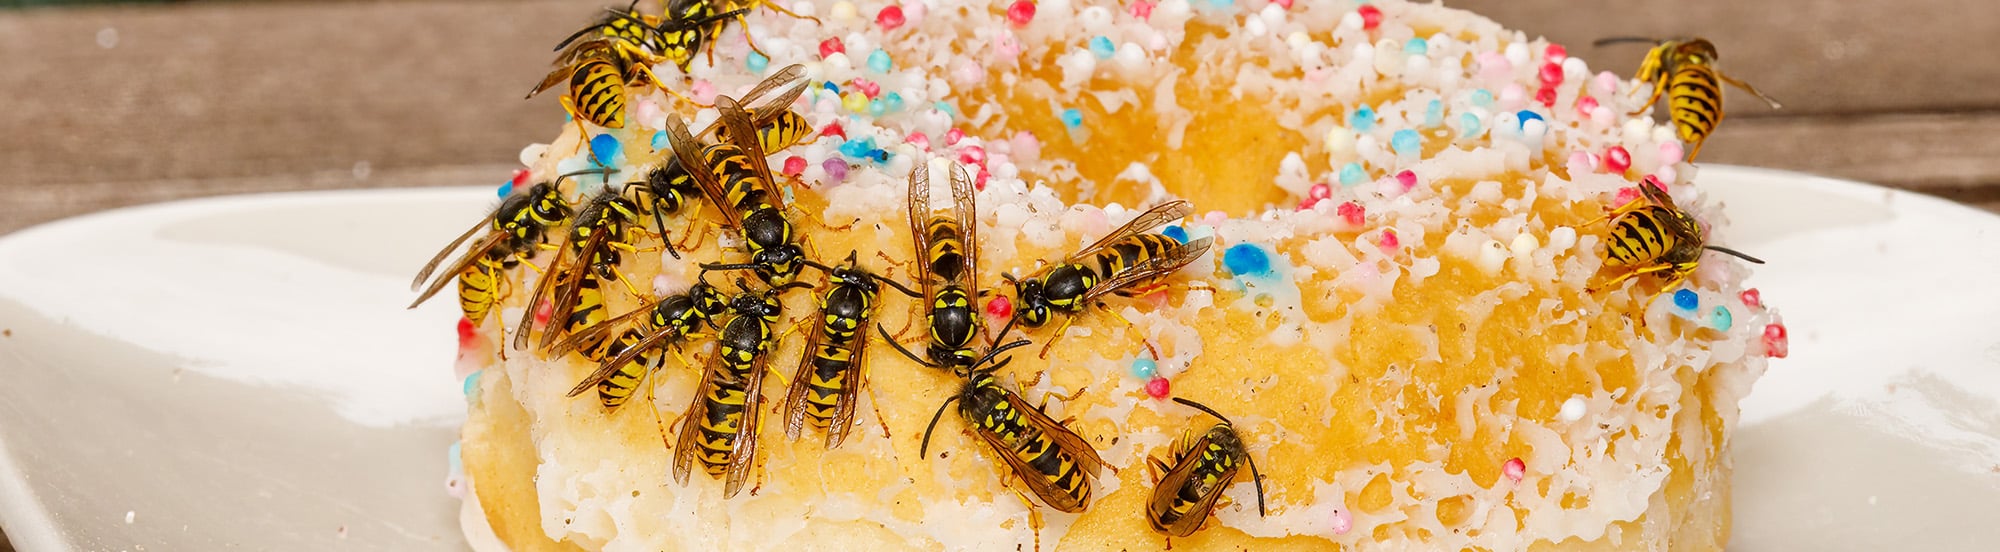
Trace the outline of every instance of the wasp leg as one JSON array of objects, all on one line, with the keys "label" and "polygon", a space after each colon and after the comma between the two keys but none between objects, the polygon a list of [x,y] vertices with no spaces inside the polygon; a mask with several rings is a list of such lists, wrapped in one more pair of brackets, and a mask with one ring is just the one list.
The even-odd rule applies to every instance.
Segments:
[{"label": "wasp leg", "polygon": [[[891,433],[886,423],[886,419],[880,410],[878,402],[872,388],[868,387],[867,383],[870,378],[870,371],[866,365],[854,368],[862,370],[862,389],[865,390],[877,423],[880,428],[885,439],[891,438]],[[865,333],[857,338],[864,339],[869,338]]]},{"label": "wasp leg", "polygon": [[1668,87],[1665,81],[1652,83],[1652,89],[1649,98],[1646,103],[1636,110],[1628,113],[1628,116],[1636,116],[1651,111],[1654,105],[1660,98]]},{"label": "wasp leg", "polygon": [[632,297],[643,299],[652,295],[640,292],[638,288],[623,271],[614,267],[613,272],[619,282],[625,287]]},{"label": "wasp leg", "polygon": [[699,102],[688,96],[680,93],[669,88],[665,85],[665,81],[659,78],[644,61],[634,64],[635,71],[641,73],[652,82],[657,89],[685,103],[695,106],[699,109],[713,108],[713,104],[706,104]]},{"label": "wasp leg", "polygon": [[1715,74],[1719,79],[1740,89],[1764,101],[1773,109],[1781,109],[1782,105],[1776,100],[1762,93],[1747,83],[1728,76],[1718,71]]},{"label": "wasp leg", "polygon": [[[565,93],[559,100],[564,110],[571,118],[578,130],[578,141],[569,155],[574,155],[583,150],[584,145],[588,141],[588,132],[584,125],[584,117],[578,112],[573,99]],[[595,157],[594,151],[591,157]]]},{"label": "wasp leg", "polygon": [[1162,358],[1158,350],[1138,327],[1127,319],[1115,311],[1109,308],[1105,303],[1099,302],[1095,306],[1100,310],[1116,319],[1122,323],[1129,329],[1148,350],[1154,360],[1158,360]]},{"label": "wasp leg", "polygon": [[[1649,306],[1661,296],[1679,287],[1684,282],[1687,277],[1686,272],[1677,272],[1675,275],[1665,281],[1661,289],[1650,296],[1641,308],[1642,312],[1651,307]],[[1671,265],[1667,265],[1661,269],[1669,269],[1678,268]]]},{"label": "wasp leg", "polygon": [[1621,275],[1601,285],[1591,288],[1587,288],[1585,292],[1592,293],[1597,291],[1614,287],[1626,280],[1645,274],[1667,270],[1674,268],[1674,265],[1668,264],[1661,264],[1644,267],[1634,270]]},{"label": "wasp leg", "polygon": [[1049,351],[1055,343],[1061,339],[1066,334],[1066,330],[1071,326],[1079,314],[1065,315],[1063,322],[1051,335],[1039,353],[1037,358],[1046,359]]}]

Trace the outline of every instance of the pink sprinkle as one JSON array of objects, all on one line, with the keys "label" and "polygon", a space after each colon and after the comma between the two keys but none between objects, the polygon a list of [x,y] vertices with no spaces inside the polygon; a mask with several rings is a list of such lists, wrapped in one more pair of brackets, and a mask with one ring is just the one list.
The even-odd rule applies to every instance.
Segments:
[{"label": "pink sprinkle", "polygon": [[1520,458],[1516,457],[1509,460],[1503,465],[1503,474],[1512,481],[1517,483],[1523,479],[1525,470],[1525,464]]},{"label": "pink sprinkle", "polygon": [[1403,192],[1407,192],[1413,189],[1417,183],[1417,177],[1412,170],[1403,170],[1395,175],[1396,180],[1401,186]]},{"label": "pink sprinkle", "polygon": [[546,325],[552,313],[553,304],[549,302],[540,302],[535,312],[535,323],[539,325]]},{"label": "pink sprinkle", "polygon": [[837,122],[831,122],[821,129],[820,136],[837,136],[844,139],[847,137],[842,126]]},{"label": "pink sprinkle", "polygon": [[1557,90],[1552,86],[1543,86],[1537,90],[1535,98],[1537,102],[1547,107],[1552,108],[1558,96]]},{"label": "pink sprinkle", "polygon": [[991,175],[990,171],[986,167],[982,166],[975,178],[975,189],[979,191],[983,191],[987,185]]},{"label": "pink sprinkle", "polygon": [[532,173],[527,169],[516,169],[513,174],[511,182],[513,187],[518,189],[523,187],[527,183]]},{"label": "pink sprinkle", "polygon": [[1349,201],[1339,205],[1336,210],[1336,214],[1341,217],[1351,226],[1361,226],[1365,221],[1365,208],[1357,202]]},{"label": "pink sprinkle", "polygon": [[954,127],[947,130],[945,134],[945,141],[946,145],[956,145],[964,138],[964,133],[958,128]]},{"label": "pink sprinkle", "polygon": [[478,336],[474,323],[468,318],[462,316],[457,324],[457,331],[459,339],[459,346],[461,350],[471,347],[475,342]]},{"label": "pink sprinkle", "polygon": [[1036,12],[1036,7],[1035,3],[1029,0],[1018,0],[1007,8],[1007,16],[1010,22],[1016,27],[1024,27],[1033,20]]},{"label": "pink sprinkle", "polygon": [[1293,0],[1276,0],[1274,3],[1278,5],[1283,9],[1289,9],[1293,6],[1294,2]]},{"label": "pink sprinkle", "polygon": [[1677,182],[1677,169],[1672,165],[1666,165],[1660,167],[1653,177],[1662,182]]},{"label": "pink sprinkle", "polygon": [[900,6],[892,5],[886,7],[879,11],[875,21],[886,30],[893,30],[905,24],[906,20],[903,10]]},{"label": "pink sprinkle", "polygon": [[1147,381],[1145,385],[1145,389],[1148,395],[1156,399],[1166,398],[1171,393],[1171,383],[1165,378],[1157,376]]},{"label": "pink sprinkle", "polygon": [[1137,18],[1141,20],[1149,20],[1154,4],[1143,0],[1138,0],[1131,4],[1130,9],[1130,13]]},{"label": "pink sprinkle", "polygon": [[783,170],[784,174],[796,176],[802,173],[807,168],[807,161],[802,157],[794,155],[789,157],[784,161]]},{"label": "pink sprinkle", "polygon": [[987,74],[984,67],[969,59],[961,63],[954,75],[962,82],[967,84],[976,85],[985,81]]},{"label": "pink sprinkle", "polygon": [[968,146],[961,150],[958,160],[963,163],[985,166],[987,156],[984,148],[973,144],[972,146]]},{"label": "pink sprinkle", "polygon": [[1662,165],[1671,165],[1681,161],[1684,151],[1680,143],[1676,141],[1667,141],[1659,144],[1659,151]]},{"label": "pink sprinkle", "polygon": [[1603,71],[1596,76],[1593,85],[1594,89],[1598,94],[1609,96],[1615,92],[1620,79],[1616,74],[1609,71]]},{"label": "pink sprinkle", "polygon": [[850,82],[850,86],[860,91],[866,96],[872,99],[877,97],[880,92],[880,85],[870,80],[857,78]]},{"label": "pink sprinkle", "polygon": [[1335,535],[1344,535],[1352,529],[1352,523],[1351,514],[1347,511],[1343,509],[1335,509],[1333,515],[1332,523],[1330,528]]},{"label": "pink sprinkle", "polygon": [[1642,179],[1642,185],[1649,184],[1664,193],[1671,193],[1666,184],[1661,180],[1656,177],[1650,175]]},{"label": "pink sprinkle", "polygon": [[1564,74],[1562,66],[1557,62],[1552,61],[1544,64],[1540,69],[1538,76],[1542,84],[1551,87],[1562,83],[1564,79]]},{"label": "pink sprinkle", "polygon": [[1590,96],[1582,96],[1577,99],[1576,108],[1579,114],[1587,116],[1599,106],[1598,101]]},{"label": "pink sprinkle", "polygon": [[1381,22],[1383,15],[1380,10],[1371,4],[1364,4],[1358,9],[1358,13],[1361,17],[1363,21],[1363,26],[1365,30],[1374,30],[1378,28]]},{"label": "pink sprinkle", "polygon": [[713,83],[706,80],[697,80],[690,85],[689,91],[696,101],[702,103],[713,103],[716,92]]},{"label": "pink sprinkle", "polygon": [[1331,189],[1329,185],[1325,183],[1316,183],[1309,188],[1308,194],[1308,198],[1316,200],[1330,197],[1331,193]]},{"label": "pink sprinkle", "polygon": [[1492,79],[1505,78],[1512,70],[1512,65],[1502,52],[1488,51],[1479,54],[1476,61],[1482,77]]},{"label": "pink sprinkle", "polygon": [[1378,244],[1384,253],[1394,254],[1400,247],[1400,241],[1396,232],[1393,228],[1385,228],[1380,236]]},{"label": "pink sprinkle", "polygon": [[1623,206],[1639,198],[1640,194],[1636,188],[1620,188],[1616,194],[1614,202],[1615,205]]},{"label": "pink sprinkle", "polygon": [[1018,42],[1012,34],[1003,32],[995,39],[994,52],[1003,58],[1012,58],[1018,56],[1020,52],[1020,47]]},{"label": "pink sprinkle", "polygon": [[1554,63],[1560,64],[1567,59],[1566,48],[1559,44],[1551,43],[1545,48],[1545,58]]},{"label": "pink sprinkle", "polygon": [[1002,319],[1010,318],[1013,312],[1013,308],[1009,299],[1003,295],[996,295],[993,299],[989,300],[985,308],[985,312],[990,316],[995,318]]},{"label": "pink sprinkle", "polygon": [[1622,174],[1631,166],[1631,158],[1629,152],[1621,146],[1613,146],[1606,151],[1604,158],[1604,166],[1607,171],[1614,174]]},{"label": "pink sprinkle", "polygon": [[1307,211],[1313,209],[1321,201],[1321,199],[1309,197],[1301,200],[1296,209],[1298,211]]},{"label": "pink sprinkle", "polygon": [[921,132],[912,132],[906,139],[906,143],[917,145],[921,149],[926,152],[930,151],[930,143],[927,135]]},{"label": "pink sprinkle", "polygon": [[1765,347],[1767,356],[1774,358],[1787,358],[1789,349],[1786,327],[1781,323],[1773,323],[1766,326],[1763,333],[1762,340]]},{"label": "pink sprinkle", "polygon": [[1755,288],[1751,288],[1739,293],[1739,299],[1744,305],[1755,308],[1762,308],[1763,304],[1761,300],[1761,293]]}]

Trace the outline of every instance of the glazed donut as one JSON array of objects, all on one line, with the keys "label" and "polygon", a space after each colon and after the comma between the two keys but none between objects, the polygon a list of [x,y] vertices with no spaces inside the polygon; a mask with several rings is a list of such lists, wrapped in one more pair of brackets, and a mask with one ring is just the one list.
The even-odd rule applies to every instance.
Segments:
[{"label": "glazed donut", "polygon": [[[452,479],[468,538],[483,550],[935,549],[1550,549],[1719,549],[1728,541],[1730,441],[1740,398],[1784,346],[1782,320],[1745,286],[1747,263],[1703,251],[1706,228],[1726,221],[1699,187],[1672,129],[1626,113],[1643,107],[1645,86],[1599,71],[1554,45],[1436,3],[1140,0],[1089,6],[1062,0],[853,2],[842,0],[718,7],[677,30],[706,40],[677,59],[595,57],[625,75],[618,129],[581,116],[550,143],[524,149],[522,169],[464,260],[437,274],[461,284],[461,360],[470,406]],[[587,85],[565,101],[574,114],[606,103]],[[637,7],[606,21],[673,22]],[[574,83],[621,73],[576,70]],[[848,404],[821,395],[856,388]]]}]

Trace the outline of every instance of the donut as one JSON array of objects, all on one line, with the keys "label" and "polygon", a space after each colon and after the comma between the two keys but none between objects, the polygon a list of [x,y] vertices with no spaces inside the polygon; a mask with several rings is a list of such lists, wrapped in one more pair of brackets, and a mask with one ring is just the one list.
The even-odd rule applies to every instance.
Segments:
[{"label": "donut", "polygon": [[[1721,549],[1729,538],[1730,443],[1741,397],[1786,345],[1782,320],[1746,282],[1751,265],[1705,237],[1727,218],[1701,187],[1674,129],[1645,117],[1648,85],[1592,69],[1561,47],[1438,3],[1142,0],[1089,6],[1064,0],[851,2],[703,4],[681,15],[616,7],[583,37],[643,44],[632,21],[674,31],[677,58],[606,46],[588,76],[619,75],[621,116],[563,121],[554,140],[527,147],[493,214],[446,249],[418,280],[460,294],[460,359],[469,406],[449,481],[468,538],[478,550],[955,549]],[[610,103],[587,86],[566,107]]]}]

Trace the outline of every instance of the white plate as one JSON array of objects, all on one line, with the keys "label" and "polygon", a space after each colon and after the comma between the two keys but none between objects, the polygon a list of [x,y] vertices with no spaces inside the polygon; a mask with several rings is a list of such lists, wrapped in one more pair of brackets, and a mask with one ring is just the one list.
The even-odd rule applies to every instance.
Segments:
[{"label": "white plate", "polygon": [[[405,313],[409,272],[492,203],[490,188],[312,193],[238,197],[147,206],[60,221],[0,239],[0,330],[0,429],[0,523],[22,551],[150,549],[463,549],[454,500],[445,494],[446,453],[464,413],[459,383],[453,375],[455,305],[447,298]],[[1777,361],[1743,406],[1744,424],[1736,437],[1736,549],[1974,549],[2000,542],[2000,308],[2000,218],[1936,199],[1866,185],[1764,170],[1708,166],[1699,181],[1725,199],[1736,224],[1716,239],[1769,260],[1752,279],[1791,326],[1792,358]]]}]

